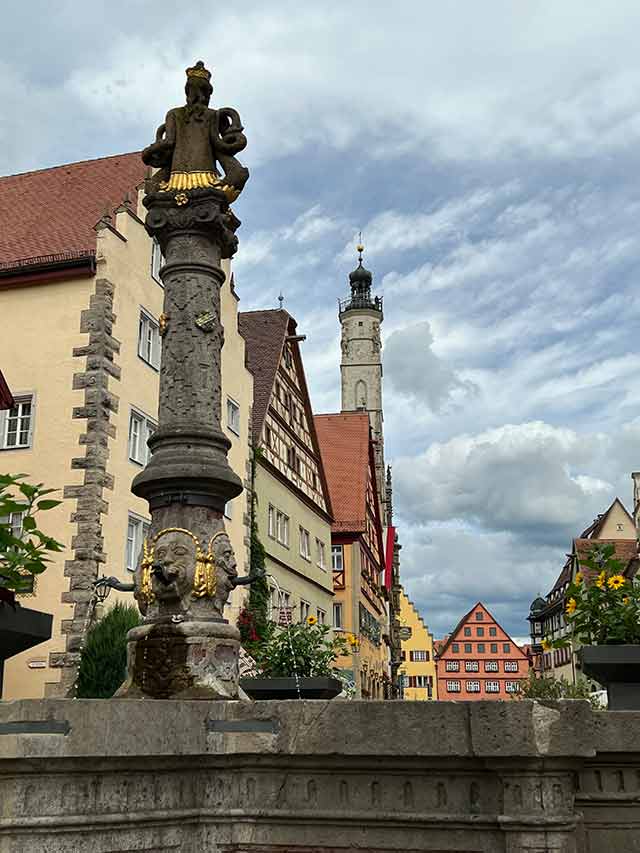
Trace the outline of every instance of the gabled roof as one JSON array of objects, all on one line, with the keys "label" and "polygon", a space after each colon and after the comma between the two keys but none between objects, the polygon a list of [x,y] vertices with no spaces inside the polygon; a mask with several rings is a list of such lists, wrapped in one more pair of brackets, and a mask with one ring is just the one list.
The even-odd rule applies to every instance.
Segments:
[{"label": "gabled roof", "polygon": [[473,607],[469,609],[459,621],[438,652],[436,656],[441,657],[447,650],[453,641],[458,640],[458,635],[467,621],[469,621],[472,613],[480,607],[490,618],[491,620],[497,624],[504,633],[514,648],[518,651],[525,657],[527,657],[523,650],[511,637],[490,612],[486,606],[481,602],[477,602]]},{"label": "gabled roof", "polygon": [[600,539],[599,535],[608,517],[615,507],[619,506],[628,518],[631,524],[635,524],[633,518],[617,496],[605,512],[598,515],[593,521],[572,543],[572,552],[568,554],[562,569],[546,598],[550,604],[554,594],[561,590],[570,583],[573,575],[573,565],[576,558],[581,562],[587,555],[596,542],[604,544],[610,543],[615,545],[615,556],[622,560],[628,570],[633,559],[637,557],[637,544],[636,539]]},{"label": "gabled roof", "polygon": [[95,253],[96,247],[95,227],[107,208],[111,211],[121,204],[126,194],[132,194],[144,179],[146,169],[137,152],[84,161],[0,178],[0,269],[5,270],[23,266],[26,260],[62,259]]},{"label": "gabled roof", "polygon": [[618,505],[633,526],[635,524],[633,518],[619,498],[617,496],[612,503],[604,513],[599,514],[589,527],[580,534],[579,539],[597,539],[608,517],[615,507]]},{"label": "gabled roof", "polygon": [[257,444],[261,436],[264,421],[271,397],[287,334],[296,335],[296,322],[285,310],[273,309],[244,312],[238,313],[238,328],[246,343],[247,366],[254,378],[253,420],[252,425],[253,443]]},{"label": "gabled roof", "polygon": [[[264,422],[274,388],[277,373],[287,338],[296,336],[297,323],[294,318],[282,309],[269,309],[238,313],[238,330],[245,340],[247,365],[254,378],[254,393],[252,413],[252,444],[257,447],[262,434]],[[292,351],[302,392],[305,414],[314,452],[317,454],[318,468],[327,514],[332,516],[332,505],[321,453],[302,359],[298,342],[292,344]]]},{"label": "gabled roof", "polygon": [[366,528],[366,503],[369,468],[372,458],[369,418],[367,412],[346,412],[338,414],[316,415],[315,422],[324,466],[330,492],[334,518],[332,529],[336,532],[363,532]]}]

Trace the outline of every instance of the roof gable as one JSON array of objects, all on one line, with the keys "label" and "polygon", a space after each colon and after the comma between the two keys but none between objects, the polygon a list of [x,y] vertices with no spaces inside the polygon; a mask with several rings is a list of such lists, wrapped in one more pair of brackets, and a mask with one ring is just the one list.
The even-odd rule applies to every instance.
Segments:
[{"label": "roof gable", "polygon": [[[331,501],[323,465],[299,343],[296,334],[297,325],[295,319],[282,309],[259,310],[238,313],[238,327],[246,343],[247,366],[254,378],[254,392],[252,430],[252,442],[255,448],[261,445],[269,462],[269,455],[264,440],[265,427],[268,421],[272,426],[273,410],[282,410],[282,403],[278,400],[276,392],[281,381],[287,381],[300,396],[303,409],[302,423],[294,424],[288,423],[290,412],[281,419],[280,426],[303,453],[307,454],[307,461],[317,469],[319,486],[310,489],[307,482],[295,473],[293,484],[330,515]],[[285,361],[285,355],[289,360],[289,366]]]},{"label": "roof gable", "polygon": [[246,343],[247,366],[254,378],[254,394],[252,420],[252,433],[254,446],[259,442],[266,414],[274,387],[275,379],[291,320],[294,328],[291,333],[295,334],[296,323],[285,310],[273,310],[239,312],[238,317],[238,328]]},{"label": "roof gable", "polygon": [[74,163],[0,178],[0,220],[3,224],[0,234],[0,268],[9,269],[28,259],[74,256],[96,252],[95,227],[107,207],[110,211],[121,204],[126,194],[134,192],[144,179],[146,168],[141,160],[139,152],[125,154]]},{"label": "roof gable", "polygon": [[[512,646],[512,650],[510,654],[519,653],[525,660],[527,656],[520,646],[514,642],[512,638],[482,602],[477,602],[460,620],[446,640],[438,653],[438,657],[442,657],[446,653],[453,642],[469,642],[469,638],[465,638],[463,632],[464,627],[469,624],[478,625],[485,625],[492,621],[503,633]],[[480,609],[488,619],[480,621],[471,618],[473,613]],[[488,637],[484,639],[492,641]]]}]

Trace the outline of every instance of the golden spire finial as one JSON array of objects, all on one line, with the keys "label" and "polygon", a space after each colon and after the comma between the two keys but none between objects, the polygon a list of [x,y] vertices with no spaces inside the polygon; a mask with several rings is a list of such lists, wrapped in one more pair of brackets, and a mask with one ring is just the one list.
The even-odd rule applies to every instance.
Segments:
[{"label": "golden spire finial", "polygon": [[358,259],[361,264],[363,259],[362,254],[365,248],[362,241],[362,233],[360,230],[359,235],[359,241],[357,247],[356,245],[356,249],[359,254],[359,255]]}]

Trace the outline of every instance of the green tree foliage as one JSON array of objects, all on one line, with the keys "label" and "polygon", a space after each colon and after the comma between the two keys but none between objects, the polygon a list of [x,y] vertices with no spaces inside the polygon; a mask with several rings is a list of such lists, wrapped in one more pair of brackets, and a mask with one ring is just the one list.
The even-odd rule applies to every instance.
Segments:
[{"label": "green tree foliage", "polygon": [[255,513],[252,513],[250,546],[250,574],[261,574],[259,578],[251,583],[249,594],[239,614],[238,623],[243,647],[252,657],[256,657],[260,646],[266,642],[271,635],[270,608],[270,592],[265,573],[265,549],[259,537]]},{"label": "green tree foliage", "polygon": [[126,676],[126,662],[127,632],[140,623],[140,614],[134,605],[124,605],[118,602],[89,630],[81,656],[77,694],[78,698],[110,698],[124,681]]},{"label": "green tree foliage", "polygon": [[248,654],[255,658],[259,656],[260,647],[271,637],[272,629],[270,606],[270,591],[266,576],[266,552],[259,536],[255,508],[255,475],[256,465],[261,455],[261,450],[255,447],[252,462],[252,488],[251,511],[250,544],[250,574],[259,577],[251,583],[248,596],[241,609],[238,619],[238,627],[240,631],[242,644]]},{"label": "green tree foliage", "polygon": [[[43,573],[51,559],[47,556],[49,552],[58,552],[63,550],[63,545],[40,530],[36,518],[39,513],[54,508],[62,502],[44,497],[56,490],[42,488],[43,484],[30,484],[25,481],[26,474],[7,475],[0,475],[0,590],[10,591],[0,598],[13,604],[13,597],[15,593],[32,591],[34,576]],[[22,513],[22,535],[18,537],[13,535],[10,521],[12,514]]]}]

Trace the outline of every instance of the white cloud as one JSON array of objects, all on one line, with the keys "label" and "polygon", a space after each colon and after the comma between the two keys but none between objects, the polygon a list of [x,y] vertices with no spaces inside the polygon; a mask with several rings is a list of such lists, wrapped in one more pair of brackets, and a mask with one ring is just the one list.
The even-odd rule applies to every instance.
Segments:
[{"label": "white cloud", "polygon": [[557,542],[584,526],[585,515],[591,517],[603,509],[602,502],[613,498],[613,483],[593,477],[591,465],[611,453],[611,443],[606,435],[581,435],[570,429],[560,429],[540,422],[504,426],[473,435],[461,435],[442,443],[433,443],[422,455],[398,458],[393,462],[398,512],[413,524],[435,520],[462,518],[473,520],[482,529],[522,535],[528,542]]},{"label": "white cloud", "polygon": [[387,377],[393,389],[399,393],[425,403],[433,412],[440,412],[445,404],[461,399],[477,390],[472,382],[461,380],[451,368],[432,351],[433,337],[428,320],[392,333],[385,341],[385,367]]}]

